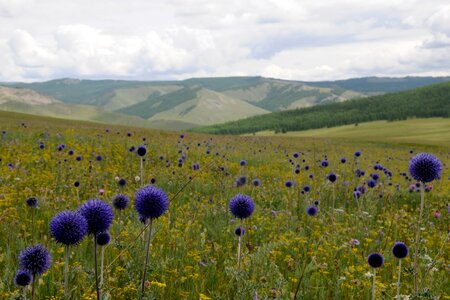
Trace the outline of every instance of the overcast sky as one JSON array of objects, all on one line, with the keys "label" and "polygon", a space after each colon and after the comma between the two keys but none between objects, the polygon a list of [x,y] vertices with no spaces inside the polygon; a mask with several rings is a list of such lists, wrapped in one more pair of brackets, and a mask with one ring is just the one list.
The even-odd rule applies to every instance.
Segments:
[{"label": "overcast sky", "polygon": [[39,81],[64,77],[134,79],[145,80],[182,79],[192,77],[250,75],[309,81],[367,76],[450,75],[450,6],[448,0],[251,0],[167,0],[163,1],[137,0],[0,0],[0,81]]}]

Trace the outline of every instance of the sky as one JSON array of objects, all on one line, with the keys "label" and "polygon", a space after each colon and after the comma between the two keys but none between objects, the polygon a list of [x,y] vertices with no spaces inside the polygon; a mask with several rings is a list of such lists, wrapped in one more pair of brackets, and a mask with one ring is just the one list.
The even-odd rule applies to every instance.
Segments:
[{"label": "sky", "polygon": [[41,81],[59,78],[149,80],[182,79],[193,77],[243,76],[260,76],[294,80],[316,81],[371,76],[450,76],[450,4],[448,0],[203,0],[167,0],[163,1],[143,0],[0,0],[0,81]]}]

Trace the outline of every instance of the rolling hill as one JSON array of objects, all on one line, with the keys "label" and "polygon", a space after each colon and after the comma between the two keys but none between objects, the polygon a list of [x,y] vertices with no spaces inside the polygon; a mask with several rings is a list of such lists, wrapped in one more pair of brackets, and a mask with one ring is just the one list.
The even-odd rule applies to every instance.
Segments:
[{"label": "rolling hill", "polygon": [[338,126],[380,120],[404,120],[410,118],[450,117],[450,83],[446,82],[406,91],[369,97],[364,99],[355,99],[340,103],[334,103],[306,108],[277,112],[236,121],[197,129],[200,132],[220,134],[237,134],[254,133],[267,130],[278,132],[295,131]]},{"label": "rolling hill", "polygon": [[[125,114],[131,117],[127,122],[137,121],[134,125],[141,126],[143,120],[146,126],[171,129],[184,129],[214,124],[241,119],[267,113],[331,103],[342,102],[352,99],[405,90],[443,81],[450,81],[450,77],[422,77],[384,78],[370,77],[335,81],[313,82],[292,81],[258,77],[224,77],[220,78],[195,78],[179,81],[142,81],[58,79],[45,82],[25,83],[0,83],[3,88],[16,88],[36,92],[35,97],[46,97],[54,106],[40,109],[35,105],[47,105],[51,103],[42,103],[29,97],[22,100],[25,107],[21,107],[20,111],[26,110],[33,113],[37,111],[43,115],[47,111],[57,116],[64,105],[80,105],[100,115],[99,119],[104,119],[102,115],[108,112],[123,119]],[[74,119],[85,119],[82,112],[73,110],[65,115]],[[26,104],[33,104],[33,109],[27,108]],[[4,105],[3,109],[11,108],[11,105]],[[84,114],[93,115],[92,112]]]}]

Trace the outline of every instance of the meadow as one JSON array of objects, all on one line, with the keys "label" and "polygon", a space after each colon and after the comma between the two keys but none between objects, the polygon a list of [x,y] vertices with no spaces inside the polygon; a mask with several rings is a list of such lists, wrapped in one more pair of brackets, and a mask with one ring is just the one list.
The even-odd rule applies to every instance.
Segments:
[{"label": "meadow", "polygon": [[[413,146],[379,140],[367,141],[304,137],[254,136],[217,136],[186,132],[169,132],[28,116],[14,113],[0,113],[0,233],[0,299],[20,299],[24,291],[13,283],[19,267],[18,254],[28,246],[40,243],[51,251],[52,265],[36,282],[36,299],[96,299],[93,246],[92,234],[70,249],[69,294],[64,296],[64,246],[54,241],[49,229],[50,220],[60,211],[78,209],[83,202],[93,198],[102,199],[112,205],[112,200],[119,192],[131,198],[128,207],[122,211],[114,210],[114,219],[109,231],[113,240],[104,248],[103,299],[138,299],[143,266],[145,258],[146,229],[134,207],[135,194],[143,185],[154,185],[166,191],[170,202],[167,212],[154,221],[144,299],[294,299],[370,299],[374,277],[366,257],[375,252],[384,255],[384,265],[376,270],[375,299],[392,299],[396,297],[399,261],[390,253],[394,243],[400,240],[410,247],[409,255],[402,260],[400,293],[404,299],[414,299],[413,256],[421,194],[407,169],[412,155],[426,151],[439,158],[443,164],[442,178],[427,184],[419,253],[419,293],[415,299],[449,299],[449,217],[450,175],[448,146],[437,143],[432,145],[415,140]],[[242,223],[229,212],[230,198],[240,193],[251,196],[255,204],[254,214],[242,221],[243,229],[241,259],[238,269],[238,239],[234,230]],[[129,148],[147,145],[141,174],[141,158]],[[25,200],[35,196],[39,202],[35,208],[28,207]],[[374,188],[369,188],[368,183],[374,173],[378,174]],[[334,184],[327,176],[332,172],[338,176]],[[317,209],[316,215],[306,213],[311,206]],[[119,185],[119,179],[125,179],[125,186]],[[354,188],[362,193],[355,198]],[[25,292],[30,296],[30,286]]]}]

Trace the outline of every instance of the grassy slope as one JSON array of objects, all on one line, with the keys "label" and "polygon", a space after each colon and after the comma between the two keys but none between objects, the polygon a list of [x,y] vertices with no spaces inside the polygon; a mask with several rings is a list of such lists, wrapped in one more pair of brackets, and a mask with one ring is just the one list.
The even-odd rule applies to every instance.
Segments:
[{"label": "grassy slope", "polygon": [[[277,134],[277,136],[298,137],[311,137],[324,138],[341,139],[368,142],[374,142],[410,144],[444,145],[450,147],[450,119],[442,118],[430,118],[428,119],[413,119],[402,121],[396,121],[392,122],[384,121],[380,121],[361,123],[357,126],[353,125],[348,125],[330,128],[315,129],[311,130],[291,132],[284,134]],[[275,135],[273,131],[263,131],[255,134],[258,136],[271,136]]]},{"label": "grassy slope", "polygon": [[222,124],[196,129],[199,131],[209,133],[240,134],[269,130],[296,131],[327,127],[332,127],[350,124],[380,120],[400,120],[415,117],[427,118],[432,117],[450,117],[450,83],[442,83],[413,90],[354,100],[295,110],[283,111]]}]

